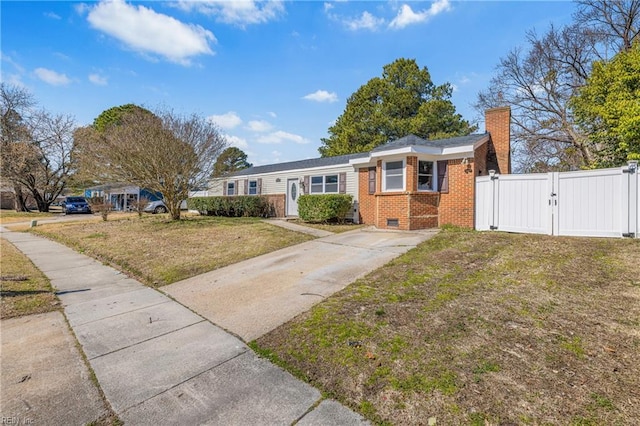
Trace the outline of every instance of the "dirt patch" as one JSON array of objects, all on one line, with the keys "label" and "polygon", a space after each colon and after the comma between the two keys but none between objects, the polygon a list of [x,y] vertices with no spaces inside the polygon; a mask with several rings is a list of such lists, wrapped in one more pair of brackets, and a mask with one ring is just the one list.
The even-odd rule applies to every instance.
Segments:
[{"label": "dirt patch", "polygon": [[425,424],[430,417],[442,424],[635,424],[640,414],[640,242],[628,240],[567,238],[499,233],[443,232],[256,342],[257,347],[315,385],[377,423]]}]

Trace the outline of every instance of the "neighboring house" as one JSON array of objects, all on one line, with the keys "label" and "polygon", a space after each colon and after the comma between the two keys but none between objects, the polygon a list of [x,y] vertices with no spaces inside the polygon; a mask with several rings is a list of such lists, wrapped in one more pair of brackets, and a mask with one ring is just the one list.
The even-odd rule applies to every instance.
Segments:
[{"label": "neighboring house", "polygon": [[489,169],[505,175],[510,173],[510,107],[503,107],[485,111],[486,133],[438,140],[426,140],[411,134],[375,148],[370,152],[253,167],[236,172],[226,177],[212,179],[208,195],[228,196],[245,195],[265,195],[272,201],[277,216],[297,216],[297,200],[300,194],[344,193],[353,195],[354,207],[350,216],[354,221],[372,225],[384,229],[388,228],[405,230],[424,229],[449,224],[472,228],[474,224],[474,204],[475,176],[488,174]]},{"label": "neighboring house", "polygon": [[140,198],[144,198],[150,201],[154,201],[162,199],[161,195],[146,189],[142,189],[137,186],[122,184],[106,184],[85,189],[84,196],[87,198],[102,197],[106,203],[110,203],[115,211],[128,211],[135,210],[135,204]]}]

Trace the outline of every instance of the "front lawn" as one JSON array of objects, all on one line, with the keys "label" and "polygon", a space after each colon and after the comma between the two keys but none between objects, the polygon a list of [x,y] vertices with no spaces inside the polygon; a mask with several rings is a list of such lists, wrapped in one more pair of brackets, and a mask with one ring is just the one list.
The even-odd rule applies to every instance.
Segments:
[{"label": "front lawn", "polygon": [[144,215],[141,219],[135,216],[104,222],[76,222],[49,224],[30,229],[35,233],[59,241],[83,253],[109,263],[149,285],[160,286],[168,284],[288,246],[310,240],[312,237],[264,223],[259,219],[248,218],[186,217],[179,221],[169,221],[165,215],[159,216]]},{"label": "front lawn", "polygon": [[376,423],[407,425],[439,424],[495,425],[500,424],[633,425],[640,417],[640,244],[639,240],[567,238],[516,234],[445,231],[352,285],[299,317],[252,343],[252,347]]},{"label": "front lawn", "polygon": [[1,295],[0,308],[0,318],[8,318],[46,312],[59,309],[59,304],[48,279],[41,273],[25,255],[4,239],[0,239],[0,291]]},{"label": "front lawn", "polygon": [[47,213],[35,212],[17,212],[14,210],[10,210],[2,209],[0,212],[0,224],[4,224],[20,222],[27,222],[36,219],[36,220],[43,219],[51,218],[59,215],[61,213],[51,212]]}]

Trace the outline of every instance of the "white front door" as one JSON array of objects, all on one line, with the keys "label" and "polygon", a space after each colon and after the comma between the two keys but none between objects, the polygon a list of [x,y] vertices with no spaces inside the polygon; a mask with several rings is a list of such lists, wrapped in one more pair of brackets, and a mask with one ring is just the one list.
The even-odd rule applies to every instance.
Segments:
[{"label": "white front door", "polygon": [[287,179],[287,197],[286,216],[297,216],[298,212],[297,201],[300,194],[299,182],[297,178],[292,179]]}]

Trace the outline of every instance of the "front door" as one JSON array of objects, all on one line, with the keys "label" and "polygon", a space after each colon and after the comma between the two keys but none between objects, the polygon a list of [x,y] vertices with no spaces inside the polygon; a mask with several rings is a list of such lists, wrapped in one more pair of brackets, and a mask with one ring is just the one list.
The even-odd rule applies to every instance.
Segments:
[{"label": "front door", "polygon": [[298,214],[297,200],[300,194],[299,187],[299,183],[297,178],[292,179],[287,179],[287,197],[286,216],[297,216]]}]

